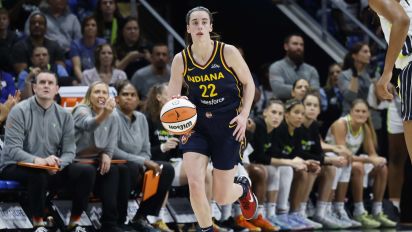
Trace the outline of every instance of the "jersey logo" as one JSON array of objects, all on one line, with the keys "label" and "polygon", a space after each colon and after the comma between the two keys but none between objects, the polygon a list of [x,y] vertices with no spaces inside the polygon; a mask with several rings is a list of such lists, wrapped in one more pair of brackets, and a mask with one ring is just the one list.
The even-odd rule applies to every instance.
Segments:
[{"label": "jersey logo", "polygon": [[187,133],[182,135],[181,138],[181,142],[182,144],[186,144],[190,137],[195,131],[191,130],[193,131],[191,131]]},{"label": "jersey logo", "polygon": [[210,67],[213,69],[219,68],[221,67],[217,64],[214,64]]},{"label": "jersey logo", "polygon": [[195,69],[195,67],[190,67],[192,68],[188,68],[188,71],[191,71]]}]

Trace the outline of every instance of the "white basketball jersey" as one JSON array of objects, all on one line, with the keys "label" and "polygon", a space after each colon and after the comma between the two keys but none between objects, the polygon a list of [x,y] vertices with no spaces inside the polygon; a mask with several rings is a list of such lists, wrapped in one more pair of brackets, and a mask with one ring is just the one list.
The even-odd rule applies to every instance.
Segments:
[{"label": "white basketball jersey", "polygon": [[[354,155],[356,154],[363,143],[364,139],[364,131],[362,127],[360,129],[357,133],[353,132],[351,127],[350,124],[350,115],[348,115],[341,118],[346,122],[347,132],[345,138],[346,143],[345,145]],[[335,136],[331,133],[331,129],[329,129],[326,136],[325,141],[330,144],[336,144]]]},{"label": "white basketball jersey", "polygon": [[[400,54],[399,54],[397,59],[395,63],[395,67],[401,69],[402,69],[407,66],[410,61],[412,61],[412,22],[409,26],[408,35],[404,43],[404,45]],[[379,16],[380,20],[383,33],[384,33],[385,39],[387,43],[389,42],[389,38],[391,30],[391,24],[387,19],[380,15]],[[412,1],[410,0],[400,0],[400,4],[403,8],[411,20],[412,18]]]}]

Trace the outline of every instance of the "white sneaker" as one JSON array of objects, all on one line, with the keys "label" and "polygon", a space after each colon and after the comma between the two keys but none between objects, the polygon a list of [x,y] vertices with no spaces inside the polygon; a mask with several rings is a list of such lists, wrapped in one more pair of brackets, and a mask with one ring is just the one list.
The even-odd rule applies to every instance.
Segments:
[{"label": "white sneaker", "polygon": [[323,227],[323,225],[308,218],[302,215],[301,216],[302,218],[306,224],[311,225],[312,228],[316,230],[318,229],[322,229]]},{"label": "white sneaker", "polygon": [[322,217],[323,216],[316,215],[312,218],[316,221],[322,224],[324,228],[329,229],[340,229],[341,227],[340,223],[339,223],[336,221],[331,217],[326,216],[326,215]]},{"label": "white sneaker", "polygon": [[351,224],[351,227],[357,228],[362,226],[363,225],[359,222],[350,218],[346,212],[347,211],[338,210],[340,211],[335,212],[336,218],[348,224]]}]

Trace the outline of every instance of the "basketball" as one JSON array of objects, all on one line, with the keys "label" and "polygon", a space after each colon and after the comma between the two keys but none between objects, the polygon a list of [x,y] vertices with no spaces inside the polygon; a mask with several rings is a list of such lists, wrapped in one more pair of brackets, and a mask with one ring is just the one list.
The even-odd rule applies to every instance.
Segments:
[{"label": "basketball", "polygon": [[180,98],[176,98],[169,101],[162,107],[160,115],[160,119],[164,128],[168,131],[173,134],[179,135],[184,134],[190,131],[195,125],[197,118],[197,114],[195,105],[186,99]]}]

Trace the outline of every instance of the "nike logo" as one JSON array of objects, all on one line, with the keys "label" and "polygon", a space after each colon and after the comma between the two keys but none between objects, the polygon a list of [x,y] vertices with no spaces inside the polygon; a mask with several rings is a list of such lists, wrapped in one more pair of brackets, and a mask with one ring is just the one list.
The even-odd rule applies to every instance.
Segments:
[{"label": "nike logo", "polygon": [[250,193],[249,195],[250,197],[248,201],[251,203],[255,202],[254,201],[253,197]]},{"label": "nike logo", "polygon": [[191,71],[195,69],[195,67],[191,67],[193,68],[188,68],[188,71]]}]

